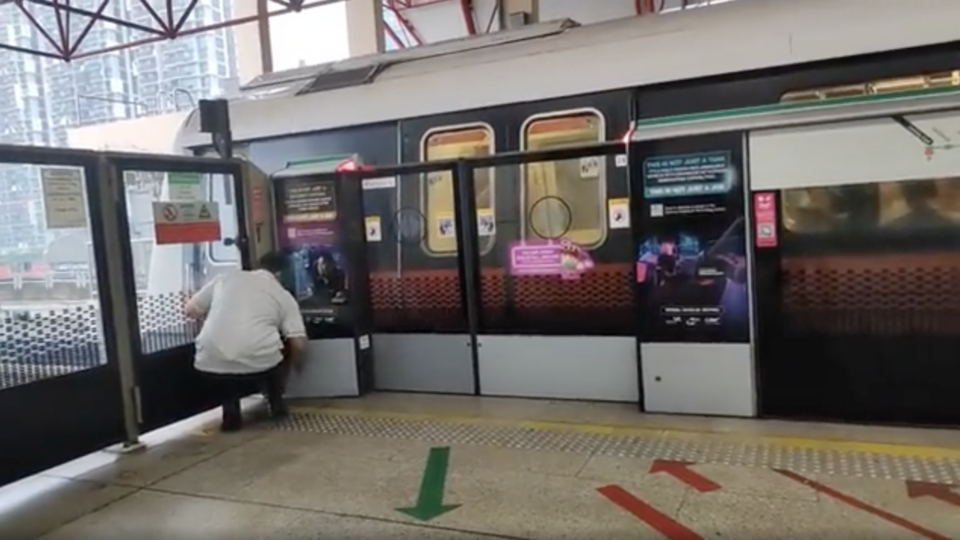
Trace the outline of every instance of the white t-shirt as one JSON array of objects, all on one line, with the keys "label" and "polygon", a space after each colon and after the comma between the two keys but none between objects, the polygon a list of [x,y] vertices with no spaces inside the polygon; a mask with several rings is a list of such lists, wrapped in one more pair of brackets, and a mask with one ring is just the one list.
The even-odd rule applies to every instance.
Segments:
[{"label": "white t-shirt", "polygon": [[262,270],[248,271],[237,270],[219,276],[203,287],[189,302],[206,314],[201,331],[196,340],[195,368],[203,372],[225,374],[242,374],[266,371],[282,362],[282,338],[306,337],[306,333],[301,313],[295,299],[271,273]]}]

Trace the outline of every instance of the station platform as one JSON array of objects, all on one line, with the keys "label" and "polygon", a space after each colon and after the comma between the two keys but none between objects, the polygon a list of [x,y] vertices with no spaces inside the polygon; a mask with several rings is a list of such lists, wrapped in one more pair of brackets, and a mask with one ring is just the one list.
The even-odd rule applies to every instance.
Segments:
[{"label": "station platform", "polygon": [[[830,538],[960,538],[960,458],[960,432],[769,421],[695,418],[638,414],[633,406],[507,399],[391,394],[377,394],[360,399],[295,403],[291,417],[281,423],[253,422],[241,433],[219,434],[210,414],[174,431],[146,436],[147,450],[125,455],[107,452],[93,455],[0,490],[0,536],[3,540],[156,537],[195,539],[278,538],[568,539],[594,537],[679,539],[789,537]],[[262,415],[254,404],[251,415]]]}]

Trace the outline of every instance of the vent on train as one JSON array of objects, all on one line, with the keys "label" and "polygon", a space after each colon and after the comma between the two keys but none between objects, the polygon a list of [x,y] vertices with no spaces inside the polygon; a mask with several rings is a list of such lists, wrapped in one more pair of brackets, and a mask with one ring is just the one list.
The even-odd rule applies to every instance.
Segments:
[{"label": "vent on train", "polygon": [[361,66],[353,69],[333,70],[320,74],[310,83],[299,90],[296,95],[300,95],[332,90],[367,84],[373,81],[375,77],[381,70],[382,64]]}]

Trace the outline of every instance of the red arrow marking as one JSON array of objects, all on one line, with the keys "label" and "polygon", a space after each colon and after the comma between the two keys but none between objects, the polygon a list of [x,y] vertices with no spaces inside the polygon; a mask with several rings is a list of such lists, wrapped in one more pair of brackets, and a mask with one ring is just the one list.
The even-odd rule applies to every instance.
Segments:
[{"label": "red arrow marking", "polygon": [[960,507],[960,494],[954,493],[953,485],[914,481],[906,481],[907,494],[909,498],[914,499],[924,497],[930,497],[938,500],[944,503]]},{"label": "red arrow marking", "polygon": [[774,469],[778,474],[807,486],[825,495],[907,530],[931,540],[949,540],[949,537],[937,533],[905,519],[868,504],[827,486],[790,471]]},{"label": "red arrow marking", "polygon": [[701,536],[652,506],[636,497],[618,485],[609,485],[596,490],[610,501],[645,523],[671,540],[705,540]]},{"label": "red arrow marking", "polygon": [[662,472],[671,475],[679,481],[702,493],[720,490],[722,486],[690,468],[694,463],[681,461],[659,460],[655,460],[649,470],[650,475]]}]

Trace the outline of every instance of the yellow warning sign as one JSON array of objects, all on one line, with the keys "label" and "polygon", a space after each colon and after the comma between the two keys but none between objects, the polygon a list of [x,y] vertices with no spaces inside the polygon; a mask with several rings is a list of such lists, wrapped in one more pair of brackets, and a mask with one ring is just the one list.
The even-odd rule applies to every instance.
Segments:
[{"label": "yellow warning sign", "polygon": [[206,204],[202,204],[200,208],[198,214],[198,218],[201,219],[210,219],[211,215],[208,208]]}]

